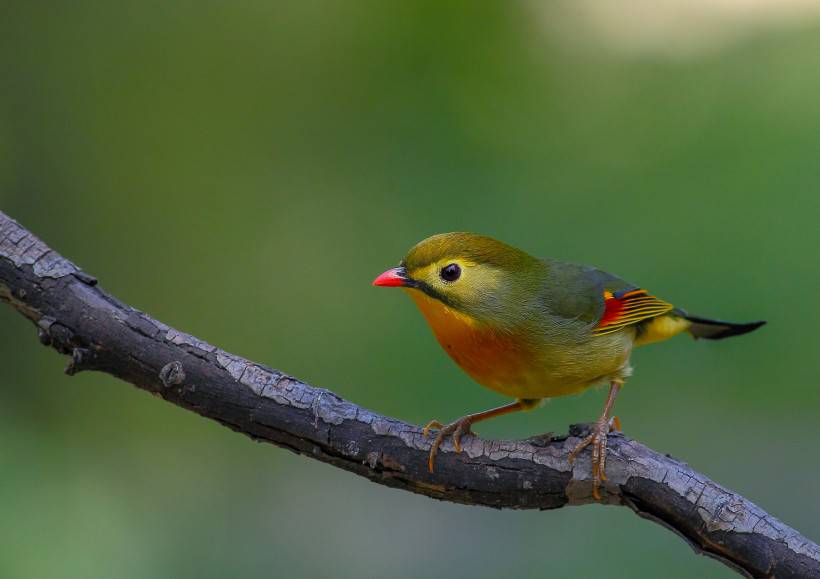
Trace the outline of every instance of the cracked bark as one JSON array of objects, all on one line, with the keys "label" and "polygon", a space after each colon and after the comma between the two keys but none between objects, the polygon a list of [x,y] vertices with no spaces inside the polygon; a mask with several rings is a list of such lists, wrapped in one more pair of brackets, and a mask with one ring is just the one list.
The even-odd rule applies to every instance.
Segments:
[{"label": "cracked bark", "polygon": [[[39,341],[68,356],[67,375],[87,370],[102,371],[246,435],[319,460],[387,486],[461,504],[520,509],[551,509],[592,502],[589,451],[570,467],[566,457],[577,442],[583,427],[572,427],[568,436],[550,441],[490,441],[467,435],[463,453],[457,455],[448,441],[441,450],[435,475],[425,470],[429,441],[422,437],[420,428],[364,409],[325,389],[315,388],[281,372],[236,356],[170,327],[122,303],[99,287],[96,281],[0,211],[0,297],[35,324]],[[740,573],[754,577],[820,577],[820,547],[741,496],[712,481],[683,463],[618,434],[611,436],[607,482],[603,490],[605,503],[623,506],[676,532],[698,553],[717,558]]]}]

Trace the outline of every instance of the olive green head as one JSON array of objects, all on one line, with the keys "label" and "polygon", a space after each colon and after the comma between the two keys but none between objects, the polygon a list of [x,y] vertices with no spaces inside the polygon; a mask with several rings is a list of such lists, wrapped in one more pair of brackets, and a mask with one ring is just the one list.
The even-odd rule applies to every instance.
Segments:
[{"label": "olive green head", "polygon": [[374,281],[375,285],[401,286],[413,291],[420,291],[452,308],[480,320],[504,325],[520,318],[522,307],[532,301],[532,295],[536,293],[544,266],[543,262],[518,249],[490,237],[464,232],[437,234],[420,242],[410,250],[398,268],[386,272]]}]

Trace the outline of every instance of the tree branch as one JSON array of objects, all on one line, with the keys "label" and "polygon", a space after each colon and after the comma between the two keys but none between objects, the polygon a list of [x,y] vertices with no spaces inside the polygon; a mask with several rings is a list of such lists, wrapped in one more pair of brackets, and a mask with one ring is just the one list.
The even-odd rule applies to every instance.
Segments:
[{"label": "tree branch", "polygon": [[[447,443],[438,458],[436,474],[426,472],[428,444],[418,427],[363,409],[326,390],[312,387],[288,375],[234,355],[174,329],[122,303],[98,287],[96,281],[0,211],[0,297],[35,324],[41,342],[68,356],[67,375],[86,370],[102,371],[249,436],[334,465],[384,485],[458,503],[517,509],[551,509],[592,502],[589,452],[570,467],[566,458],[582,433],[578,426],[566,437],[550,441],[492,441],[465,436],[463,453],[457,455]],[[611,435],[604,502],[623,506],[678,533],[699,553],[713,557],[751,577],[820,577],[820,547],[741,496],[726,489],[677,460],[654,451],[619,434]]]}]

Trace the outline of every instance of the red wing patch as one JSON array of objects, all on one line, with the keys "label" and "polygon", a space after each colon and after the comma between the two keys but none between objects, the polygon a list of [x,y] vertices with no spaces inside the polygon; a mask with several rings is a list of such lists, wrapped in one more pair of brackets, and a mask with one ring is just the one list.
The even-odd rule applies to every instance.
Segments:
[{"label": "red wing patch", "polygon": [[673,310],[674,306],[652,295],[641,289],[637,289],[624,292],[613,293],[609,291],[604,291],[604,311],[600,321],[593,331],[593,335],[599,336],[608,334],[645,320],[659,316]]}]

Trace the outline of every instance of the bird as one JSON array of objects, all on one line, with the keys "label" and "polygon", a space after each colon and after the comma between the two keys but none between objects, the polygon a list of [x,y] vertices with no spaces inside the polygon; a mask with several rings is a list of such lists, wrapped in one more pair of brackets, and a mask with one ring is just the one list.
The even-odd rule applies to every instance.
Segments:
[{"label": "bird", "polygon": [[444,351],[477,383],[516,401],[486,411],[469,414],[447,424],[432,419],[422,430],[426,439],[434,429],[438,431],[429,451],[427,467],[432,474],[437,454],[445,439],[451,436],[455,452],[461,452],[461,437],[472,432],[472,425],[491,418],[539,407],[546,399],[579,393],[594,385],[610,384],[603,411],[568,457],[571,464],[586,447],[591,447],[592,497],[600,502],[600,487],[606,479],[607,442],[609,433],[620,428],[620,420],[611,414],[617,396],[632,373],[630,358],[634,348],[669,339],[686,331],[695,338],[714,340],[745,334],[762,326],[766,322],[735,323],[695,316],[614,275],[592,267],[554,259],[540,259],[492,237],[467,232],[437,233],[413,246],[399,264],[376,277],[371,285],[401,288],[411,296]]}]

